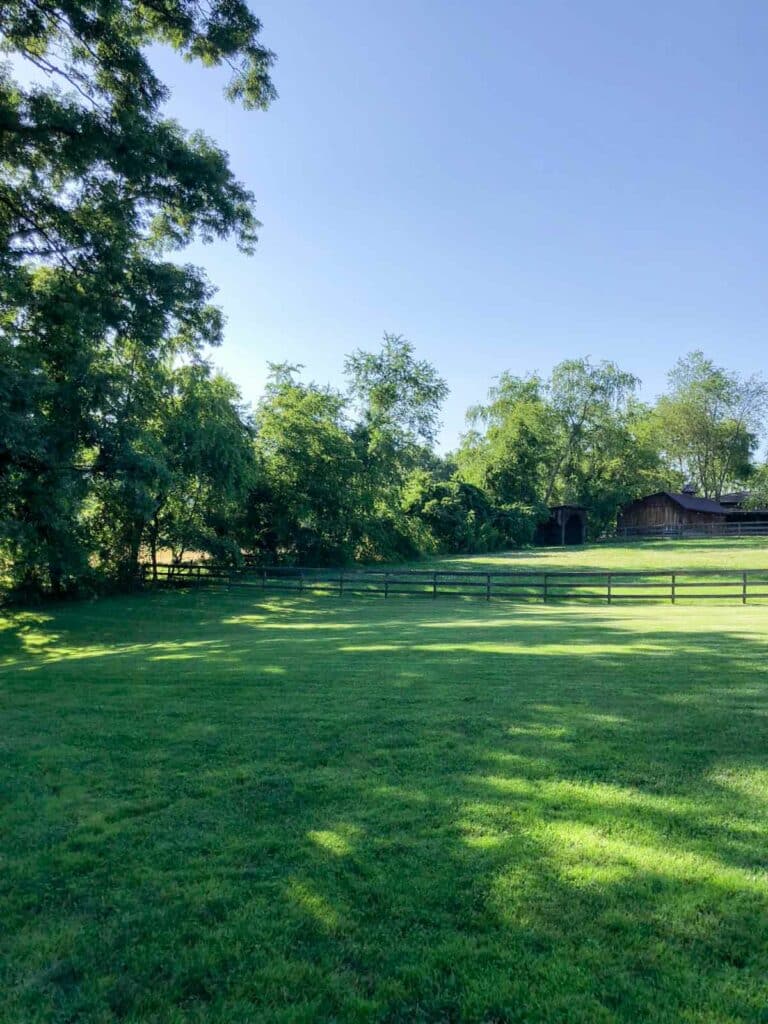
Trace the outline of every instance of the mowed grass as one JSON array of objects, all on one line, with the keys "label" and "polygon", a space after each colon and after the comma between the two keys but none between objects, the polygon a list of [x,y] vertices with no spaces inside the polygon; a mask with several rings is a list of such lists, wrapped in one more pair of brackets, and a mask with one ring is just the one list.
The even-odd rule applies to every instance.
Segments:
[{"label": "mowed grass", "polygon": [[609,542],[578,547],[536,548],[469,556],[455,556],[433,560],[429,567],[461,568],[496,571],[521,570],[550,571],[605,570],[609,571],[700,569],[768,569],[768,537],[748,538],[719,538],[696,540],[645,540],[626,542]]},{"label": "mowed grass", "polygon": [[357,1022],[723,1022],[768,1021],[768,608],[737,606],[542,606],[478,601],[201,594],[156,593],[7,616],[0,632],[2,859],[0,874],[0,1017],[7,1022]]}]

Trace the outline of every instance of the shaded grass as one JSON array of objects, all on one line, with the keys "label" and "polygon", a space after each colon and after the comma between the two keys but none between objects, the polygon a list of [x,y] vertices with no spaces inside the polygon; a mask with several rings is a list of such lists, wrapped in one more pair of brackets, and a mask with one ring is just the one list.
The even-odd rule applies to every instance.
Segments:
[{"label": "shaded grass", "polygon": [[277,597],[261,600],[220,592],[123,598],[6,618],[1,633],[3,859],[0,886],[3,1021],[320,1021],[723,1022],[768,1020],[768,843],[768,621],[765,607],[505,607],[477,602]]}]

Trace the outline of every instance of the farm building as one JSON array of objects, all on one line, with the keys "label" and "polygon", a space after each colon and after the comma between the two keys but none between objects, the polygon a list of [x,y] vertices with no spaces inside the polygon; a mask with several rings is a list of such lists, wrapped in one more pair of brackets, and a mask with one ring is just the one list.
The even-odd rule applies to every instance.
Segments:
[{"label": "farm building", "polygon": [[587,511],[584,506],[569,504],[550,506],[550,518],[538,525],[534,541],[537,545],[545,546],[583,545],[586,541],[587,521]]},{"label": "farm building", "polygon": [[679,492],[661,491],[637,500],[624,507],[619,517],[618,525],[619,531],[672,530],[688,526],[698,527],[724,523],[730,510],[714,500],[697,496],[691,487]]},{"label": "farm building", "polygon": [[743,504],[750,496],[750,492],[745,490],[723,494],[719,498],[720,504],[724,506],[730,511],[742,508]]},{"label": "farm building", "polygon": [[722,495],[719,502],[725,509],[727,513],[726,522],[731,523],[768,523],[768,508],[744,508],[744,503],[750,496],[750,491],[740,491]]}]

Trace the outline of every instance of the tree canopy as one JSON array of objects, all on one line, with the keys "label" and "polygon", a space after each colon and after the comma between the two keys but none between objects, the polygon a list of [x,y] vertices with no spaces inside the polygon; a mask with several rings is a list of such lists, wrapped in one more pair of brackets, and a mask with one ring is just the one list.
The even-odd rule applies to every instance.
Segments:
[{"label": "tree canopy", "polygon": [[[204,66],[227,65],[231,71],[227,94],[248,107],[265,108],[276,94],[269,75],[274,55],[259,42],[260,22],[240,0],[214,0],[205,7],[185,0],[154,2],[12,0],[0,9],[2,50],[14,58],[0,66],[0,390],[0,505],[6,554],[26,583],[61,590],[102,560],[129,576],[136,568],[143,520],[153,512],[147,493],[169,471],[154,428],[173,389],[168,377],[175,362],[200,362],[206,348],[221,341],[222,315],[210,302],[213,290],[200,270],[167,257],[193,239],[233,238],[246,251],[254,246],[258,227],[251,194],[234,178],[226,154],[200,132],[188,132],[162,114],[167,89],[154,72],[146,52],[151,43],[165,44]],[[87,537],[94,494],[111,523],[111,543],[104,537],[95,554]]]},{"label": "tree canopy", "polygon": [[768,413],[768,388],[762,377],[735,375],[694,351],[673,367],[667,392],[651,407],[638,400],[638,379],[612,362],[573,357],[555,366],[549,376],[500,373],[485,402],[469,410],[467,430],[453,456],[436,450],[447,383],[404,336],[386,332],[379,347],[354,349],[344,362],[345,384],[338,388],[302,379],[301,367],[273,363],[265,391],[252,413],[235,384],[213,366],[212,351],[222,340],[225,320],[203,271],[182,261],[181,251],[193,240],[227,239],[249,254],[258,240],[254,200],[215,141],[165,116],[168,90],[152,66],[153,45],[166,46],[200,67],[227,69],[227,98],[249,109],[266,110],[276,95],[271,75],[275,57],[261,41],[261,24],[243,0],[8,0],[0,9],[0,290],[0,572],[3,589],[60,594],[124,584],[135,577],[140,561],[198,553],[224,560],[298,561],[317,564],[410,557],[433,551],[470,552],[527,543],[551,503],[578,502],[588,506],[592,537],[611,532],[622,504],[651,490],[692,482],[707,496],[753,481],[756,496],[765,493],[765,471],[755,464]]},{"label": "tree canopy", "polygon": [[648,410],[636,399],[637,379],[611,363],[594,364],[588,359],[572,359],[557,365],[548,380],[537,376],[519,379],[505,372],[489,391],[489,404],[469,410],[469,427],[456,454],[459,477],[487,490],[501,507],[527,505],[539,519],[545,515],[547,505],[567,502],[585,504],[589,510],[591,532],[596,536],[613,526],[619,506],[664,481],[669,477],[647,426]]},{"label": "tree canopy", "polygon": [[660,398],[656,408],[656,414],[660,444],[669,462],[706,497],[720,498],[721,493],[750,477],[752,461],[768,414],[768,385],[759,375],[743,376],[717,366],[700,351],[694,351],[677,362],[669,374],[669,392]]}]

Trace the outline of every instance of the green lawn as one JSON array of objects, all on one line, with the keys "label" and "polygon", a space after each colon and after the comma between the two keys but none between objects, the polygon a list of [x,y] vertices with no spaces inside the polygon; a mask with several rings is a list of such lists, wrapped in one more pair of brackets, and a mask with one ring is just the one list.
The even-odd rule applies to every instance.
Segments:
[{"label": "green lawn", "polygon": [[[155,593],[19,614],[0,622],[1,712],[0,1018],[5,1022],[228,1022],[580,1022],[768,1022],[768,607],[524,606],[467,601],[202,594]],[[603,561],[608,547],[583,554]]]},{"label": "green lawn", "polygon": [[651,540],[604,543],[573,548],[539,548],[481,555],[435,559],[435,566],[504,570],[512,569],[559,570],[629,569],[652,570],[697,569],[768,569],[768,537],[743,539],[720,538],[697,540]]}]

